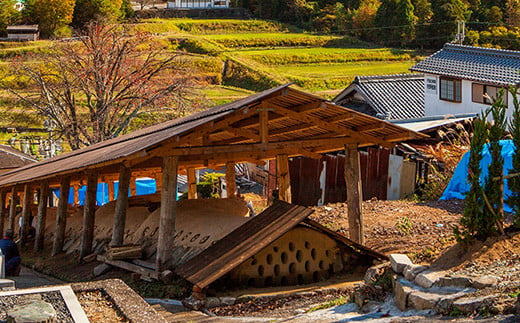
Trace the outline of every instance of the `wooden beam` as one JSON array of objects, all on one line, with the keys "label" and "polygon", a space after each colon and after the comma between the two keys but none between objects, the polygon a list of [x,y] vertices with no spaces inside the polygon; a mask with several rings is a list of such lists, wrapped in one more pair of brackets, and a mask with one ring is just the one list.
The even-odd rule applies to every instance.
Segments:
[{"label": "wooden beam", "polygon": [[0,192],[0,235],[3,235],[4,233],[5,219],[7,214],[6,205],[6,197],[7,193],[6,189],[2,189]]},{"label": "wooden beam", "polygon": [[11,192],[10,204],[9,213],[9,219],[8,228],[12,230],[14,233],[15,219],[16,215],[17,193],[16,186],[13,186]]},{"label": "wooden beam", "polygon": [[265,144],[268,143],[269,139],[269,135],[268,124],[269,120],[268,119],[268,111],[266,110],[261,110],[260,113],[259,134],[260,132],[260,142]]},{"label": "wooden beam", "polygon": [[136,181],[136,177],[131,177],[129,186],[130,188],[130,196],[136,196],[137,194]]},{"label": "wooden beam", "polygon": [[27,241],[27,237],[29,230],[29,220],[31,209],[30,210],[31,204],[30,206],[31,196],[31,188],[29,184],[25,184],[24,187],[24,192],[22,206],[21,224],[20,233],[20,241],[21,245],[25,245]]},{"label": "wooden beam", "polygon": [[177,179],[179,158],[175,155],[170,157],[164,157],[162,185],[161,202],[158,240],[157,245],[156,268],[157,272],[162,272],[167,262],[171,256],[171,252],[173,247],[175,232],[175,223],[177,211],[177,205],[176,201],[177,197]]},{"label": "wooden beam", "polygon": [[379,122],[377,123],[371,124],[363,126],[357,127],[355,129],[356,131],[363,132],[367,132],[381,130],[385,128],[386,127],[386,123]]},{"label": "wooden beam", "polygon": [[224,130],[238,137],[243,137],[252,140],[258,141],[261,139],[260,138],[259,134],[254,131],[246,129],[231,127],[229,127]]},{"label": "wooden beam", "polygon": [[356,144],[347,144],[345,147],[345,177],[347,196],[347,203],[349,226],[349,231],[350,239],[360,244],[364,244],[363,227],[362,204],[362,188],[360,170],[360,159],[358,150]]},{"label": "wooden beam", "polygon": [[124,240],[125,227],[126,219],[126,215],[128,207],[128,193],[130,184],[131,174],[131,169],[123,165],[120,168],[119,182],[118,187],[118,197],[116,203],[114,217],[114,222],[113,227],[112,238],[110,246],[119,246],[123,244]]},{"label": "wooden beam", "polygon": [[90,172],[87,174],[87,178],[86,197],[84,202],[83,215],[83,227],[80,248],[79,260],[92,253],[92,249],[94,234],[95,217],[96,205],[96,201],[98,181],[98,176],[96,172]]},{"label": "wooden beam", "polygon": [[374,142],[382,146],[387,147],[392,144],[386,141],[376,137],[360,133],[352,129],[347,128],[339,125],[334,124],[318,118],[304,114],[299,113],[279,106],[273,105],[276,109],[277,113],[287,116],[305,123],[314,124],[323,129],[337,133],[339,135],[347,135],[351,137],[361,143],[368,142]]},{"label": "wooden beam", "polygon": [[114,182],[111,180],[110,180],[106,182],[108,187],[108,196],[109,202],[115,200],[115,193]]},{"label": "wooden beam", "polygon": [[235,163],[233,162],[227,162],[226,165],[226,175],[225,173],[226,184],[227,198],[232,198],[236,196],[236,192]]},{"label": "wooden beam", "polygon": [[47,205],[49,197],[49,181],[45,180],[41,182],[38,201],[38,209],[35,240],[34,247],[34,252],[38,252],[43,250],[44,244],[44,240],[46,223],[47,209]]},{"label": "wooden beam", "polygon": [[68,200],[70,189],[70,176],[65,176],[61,178],[60,190],[60,194],[56,216],[56,220],[55,233],[54,237],[52,255],[56,255],[62,252],[65,237],[65,233],[67,218],[67,214]]},{"label": "wooden beam", "polygon": [[289,169],[289,162],[288,155],[282,154],[283,155],[278,155],[276,159],[277,163],[277,179],[279,191],[279,199],[288,203],[292,203],[291,189]]},{"label": "wooden beam", "polygon": [[195,168],[189,168],[187,169],[188,193],[188,199],[197,199],[197,185],[196,172]]}]

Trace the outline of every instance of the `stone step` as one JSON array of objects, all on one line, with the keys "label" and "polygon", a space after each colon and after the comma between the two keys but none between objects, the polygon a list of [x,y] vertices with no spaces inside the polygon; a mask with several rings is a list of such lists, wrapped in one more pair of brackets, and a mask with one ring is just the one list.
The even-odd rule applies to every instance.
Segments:
[{"label": "stone step", "polygon": [[475,289],[462,287],[439,287],[437,286],[426,288],[411,282],[402,277],[400,277],[395,280],[394,287],[395,303],[400,310],[404,311],[408,308],[414,308],[420,310],[435,310],[436,312],[443,313],[448,312],[452,306],[454,301],[469,295],[475,291]]}]

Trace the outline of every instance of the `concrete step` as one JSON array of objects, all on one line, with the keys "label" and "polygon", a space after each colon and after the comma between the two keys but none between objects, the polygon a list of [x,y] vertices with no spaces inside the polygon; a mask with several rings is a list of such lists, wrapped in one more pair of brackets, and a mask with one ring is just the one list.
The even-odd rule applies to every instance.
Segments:
[{"label": "concrete step", "polygon": [[476,291],[475,289],[471,288],[455,286],[443,286],[445,287],[434,286],[429,288],[425,288],[419,285],[409,281],[402,277],[398,277],[394,283],[394,288],[395,302],[399,309],[403,311],[409,308],[414,308],[420,310],[434,310],[439,313],[446,313],[451,309],[453,302],[470,294]]}]

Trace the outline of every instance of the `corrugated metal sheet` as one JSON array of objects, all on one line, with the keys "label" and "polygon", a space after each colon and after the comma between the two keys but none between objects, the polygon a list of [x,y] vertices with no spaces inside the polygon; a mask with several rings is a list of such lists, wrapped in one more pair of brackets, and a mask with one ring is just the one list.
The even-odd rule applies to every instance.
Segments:
[{"label": "corrugated metal sheet", "polygon": [[[101,167],[120,162],[132,155],[134,156],[159,146],[169,139],[188,134],[199,126],[225,119],[230,114],[238,110],[243,110],[257,106],[262,101],[267,101],[278,106],[290,109],[294,109],[309,103],[323,102],[325,106],[319,110],[324,117],[319,114],[321,120],[326,121],[330,116],[343,118],[347,121],[338,123],[345,128],[345,134],[338,134],[349,137],[349,131],[356,130],[356,126],[373,125],[382,121],[336,105],[307,93],[289,88],[290,83],[251,96],[243,99],[182,118],[163,123],[96,144],[92,146],[24,167],[0,176],[0,186],[7,186],[27,182],[35,181],[58,174],[71,174],[85,169],[89,167]],[[320,129],[314,125],[299,121],[297,125],[308,125],[299,131],[287,134],[282,134],[279,138],[274,135],[269,138],[271,142],[306,139],[314,135],[322,135],[330,133],[332,138],[339,135],[327,130]],[[397,134],[410,138],[420,135],[386,122],[384,128],[367,134],[375,136],[381,140]],[[229,143],[225,145],[251,142],[250,139],[233,136],[224,137]],[[184,147],[200,146],[200,140],[198,139],[189,143]],[[367,137],[366,142],[361,144],[373,143],[373,139]],[[354,119],[345,116],[347,112],[355,115]],[[387,141],[395,141],[400,140],[393,137]],[[258,124],[254,124],[258,129]]]}]

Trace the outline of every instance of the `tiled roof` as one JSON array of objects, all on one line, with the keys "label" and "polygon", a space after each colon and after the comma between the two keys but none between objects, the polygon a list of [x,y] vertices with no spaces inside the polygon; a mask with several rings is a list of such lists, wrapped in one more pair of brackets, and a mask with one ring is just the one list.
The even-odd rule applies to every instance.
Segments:
[{"label": "tiled roof", "polygon": [[453,44],[445,44],[441,50],[430,56],[409,69],[413,71],[427,73],[477,81],[501,85],[516,85],[520,84],[520,51],[515,51],[476,47]]},{"label": "tiled roof", "polygon": [[333,101],[340,105],[356,110],[356,102],[348,102],[345,98],[355,90],[363,99],[375,112],[376,116],[382,119],[392,120],[411,119],[419,118],[424,116],[424,74],[400,74],[394,75],[358,76],[349,87],[339,94]]}]

